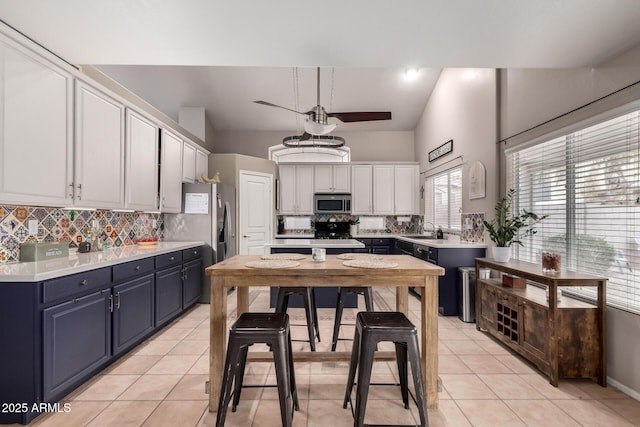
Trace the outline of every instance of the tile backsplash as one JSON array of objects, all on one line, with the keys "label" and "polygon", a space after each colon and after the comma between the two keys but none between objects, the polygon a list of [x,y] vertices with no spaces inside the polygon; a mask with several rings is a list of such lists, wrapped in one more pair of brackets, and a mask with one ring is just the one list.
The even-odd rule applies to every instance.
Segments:
[{"label": "tile backsplash", "polygon": [[[373,216],[351,215],[313,215],[304,217],[280,216],[277,218],[285,218],[286,222],[293,224],[298,223],[293,219],[298,220],[304,219],[305,223],[309,225],[308,227],[286,227],[286,233],[296,234],[296,232],[303,233],[313,232],[315,222],[320,221],[328,221],[332,220],[339,221],[351,221],[357,218],[360,220],[359,233],[374,234],[399,233],[418,233],[422,224],[422,216]],[[408,221],[404,221],[400,219],[408,219]]]},{"label": "tile backsplash", "polygon": [[[0,205],[0,263],[19,261],[19,247],[21,243],[35,241],[41,242],[56,241],[68,241],[70,248],[76,248],[81,241],[91,241],[91,228],[94,220],[97,220],[99,236],[109,247],[131,245],[135,244],[136,239],[142,237],[153,237],[162,238],[164,228],[163,215],[159,213],[127,212],[121,212],[106,210],[74,210],[55,208]],[[29,234],[29,223],[33,220],[37,221],[37,234],[33,235]]]}]

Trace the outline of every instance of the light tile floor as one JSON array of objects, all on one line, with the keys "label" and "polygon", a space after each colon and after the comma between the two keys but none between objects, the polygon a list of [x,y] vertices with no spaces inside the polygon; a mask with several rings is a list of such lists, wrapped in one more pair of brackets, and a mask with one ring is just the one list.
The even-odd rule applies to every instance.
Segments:
[{"label": "light tile floor", "polygon": [[[588,380],[563,380],[557,389],[527,363],[475,329],[475,325],[464,323],[453,317],[439,317],[439,374],[443,384],[438,411],[429,411],[430,426],[640,426],[640,402],[611,387],[603,388]],[[45,415],[31,424],[38,427],[69,426],[215,426],[215,415],[208,412],[208,395],[203,392],[208,376],[209,305],[198,305],[68,396],[64,401],[71,404],[71,412]],[[297,363],[295,367],[301,410],[294,415],[294,427],[353,426],[350,410],[341,408],[348,367],[348,363]],[[272,427],[280,425],[277,393],[274,388],[249,388],[244,390],[237,413],[228,412],[226,426]],[[405,411],[397,387],[379,386],[371,388],[367,410],[366,422],[378,424],[416,423],[417,413],[413,404]],[[247,368],[245,384],[275,384],[273,369],[270,363],[252,363]],[[333,324],[333,309],[319,309],[322,342],[318,344],[318,350],[329,350]],[[394,309],[395,296],[391,288],[376,289],[374,300],[377,311]],[[373,382],[392,382],[396,371],[393,362],[375,362]],[[268,288],[253,288],[250,294],[252,311],[268,311]],[[419,318],[419,301],[410,296],[410,318],[417,323]],[[302,309],[293,309],[290,313],[293,324],[305,322]],[[229,295],[229,321],[235,320],[235,296]],[[293,338],[306,338],[306,327],[292,327]],[[342,326],[341,337],[352,337],[354,326]],[[353,322],[356,309],[347,309],[343,321]],[[308,343],[294,342],[294,350],[308,351]],[[338,349],[350,349],[350,341],[340,341]]]}]

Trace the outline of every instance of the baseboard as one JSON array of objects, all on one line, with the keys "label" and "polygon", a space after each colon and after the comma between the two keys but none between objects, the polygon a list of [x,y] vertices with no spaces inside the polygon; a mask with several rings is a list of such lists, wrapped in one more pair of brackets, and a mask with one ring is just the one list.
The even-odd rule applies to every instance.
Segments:
[{"label": "baseboard", "polygon": [[635,399],[640,401],[640,392],[639,392],[628,387],[615,380],[610,377],[607,377],[607,384],[613,386],[631,397]]}]

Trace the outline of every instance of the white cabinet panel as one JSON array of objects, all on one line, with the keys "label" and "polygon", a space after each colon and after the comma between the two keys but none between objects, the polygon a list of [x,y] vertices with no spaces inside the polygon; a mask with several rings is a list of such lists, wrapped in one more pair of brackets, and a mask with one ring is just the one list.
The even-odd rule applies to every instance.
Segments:
[{"label": "white cabinet panel", "polygon": [[111,209],[124,208],[125,147],[124,140],[124,106],[99,91],[84,83],[76,82],[75,141],[75,204],[84,207]]},{"label": "white cabinet panel", "polygon": [[202,178],[203,175],[208,177],[208,156],[207,152],[197,149],[196,154],[196,169],[195,180],[198,182],[203,183],[204,181]]},{"label": "white cabinet panel", "polygon": [[352,210],[352,214],[356,215],[361,214],[371,214],[373,210],[372,187],[373,189],[372,172],[372,165],[353,165],[351,168],[351,176]]},{"label": "white cabinet panel", "polygon": [[181,212],[182,194],[182,151],[183,141],[177,136],[163,129],[161,133],[161,175],[161,181],[160,190],[161,196],[160,211],[168,213],[177,213]]},{"label": "white cabinet panel", "polygon": [[390,215],[394,213],[394,165],[373,165],[373,214],[381,214]]},{"label": "white cabinet panel", "polygon": [[314,165],[282,165],[279,167],[280,183],[280,214],[295,214],[300,215],[313,214],[314,174]]},{"label": "white cabinet panel", "polygon": [[158,152],[159,140],[159,129],[156,124],[134,111],[127,109],[127,158],[126,191],[126,208],[138,210],[158,210],[158,172],[159,156]]},{"label": "white cabinet panel", "polygon": [[394,183],[395,215],[419,214],[418,199],[418,193],[419,169],[418,165],[396,165],[394,175],[395,179]]},{"label": "white cabinet panel", "polygon": [[6,43],[4,38],[0,35],[0,148],[0,202],[64,206],[71,205],[73,200],[73,81],[71,75],[29,51]]},{"label": "white cabinet panel", "polygon": [[189,183],[195,183],[195,176],[196,148],[186,141],[184,141],[183,148],[182,173],[182,182]]},{"label": "white cabinet panel", "polygon": [[314,175],[314,191],[319,192],[334,193],[332,192],[343,193],[347,193],[351,191],[351,165],[315,165]]},{"label": "white cabinet panel", "polygon": [[332,192],[333,185],[332,172],[333,170],[331,165],[315,165],[314,176],[314,188],[315,192]]}]

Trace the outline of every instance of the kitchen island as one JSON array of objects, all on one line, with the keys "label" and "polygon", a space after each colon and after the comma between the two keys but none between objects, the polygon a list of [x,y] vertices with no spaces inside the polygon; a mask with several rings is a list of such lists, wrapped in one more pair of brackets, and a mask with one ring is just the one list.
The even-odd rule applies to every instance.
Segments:
[{"label": "kitchen island", "polygon": [[[207,268],[204,273],[211,278],[210,347],[210,390],[209,411],[216,412],[220,393],[225,355],[227,331],[227,290],[232,287],[237,287],[237,315],[249,311],[249,286],[271,286],[274,282],[282,286],[314,286],[319,287],[334,286],[339,283],[349,286],[394,286],[396,290],[396,310],[408,314],[408,286],[422,287],[421,314],[419,327],[421,335],[421,366],[425,382],[427,405],[429,409],[438,409],[438,323],[437,300],[437,276],[444,274],[444,269],[407,255],[384,255],[384,260],[398,263],[397,267],[380,269],[352,268],[343,265],[343,261],[332,255],[328,255],[325,262],[316,263],[309,257],[292,268],[252,268],[245,266],[249,262],[260,260],[259,256],[238,255]],[[294,361],[350,361],[350,352],[295,352]],[[250,352],[250,360],[272,360],[272,355],[268,353],[255,355]],[[394,352],[390,354],[382,354],[381,357],[393,357]]]}]

